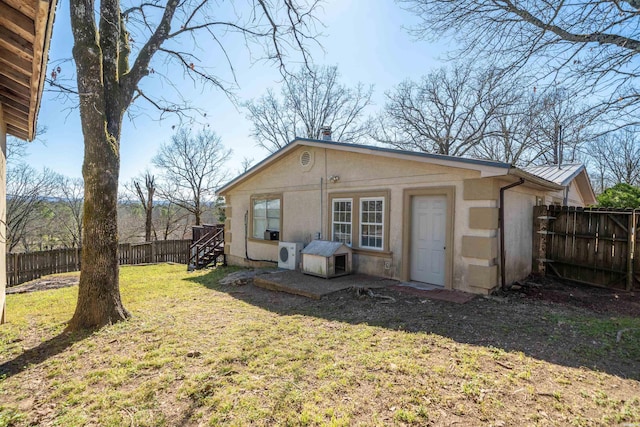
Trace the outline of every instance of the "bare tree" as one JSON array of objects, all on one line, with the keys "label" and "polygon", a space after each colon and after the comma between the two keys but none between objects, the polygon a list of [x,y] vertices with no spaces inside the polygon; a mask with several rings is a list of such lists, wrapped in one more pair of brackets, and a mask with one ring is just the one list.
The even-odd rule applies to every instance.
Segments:
[{"label": "bare tree", "polygon": [[388,101],[379,119],[379,125],[374,135],[377,141],[402,149],[456,156],[462,156],[468,153],[486,136],[491,122],[504,103],[512,102],[507,92],[500,89],[501,79],[499,74],[491,72],[478,72],[467,66],[457,66],[451,69],[441,68],[422,78],[421,82],[406,81],[397,86],[393,92],[387,93]]},{"label": "bare tree", "polygon": [[315,139],[319,138],[322,126],[330,126],[332,130],[332,138],[337,141],[353,143],[357,143],[367,136],[370,130],[370,122],[364,118],[365,110],[371,104],[372,86],[366,87],[360,83],[354,88],[349,88],[339,83],[339,72],[337,66],[324,66],[326,67],[301,68],[296,74],[285,76],[279,97],[270,89],[261,98],[245,103],[248,113],[247,117],[253,124],[252,134],[258,145],[273,153],[291,142],[296,136]]},{"label": "bare tree", "polygon": [[483,138],[473,149],[471,156],[502,161],[521,166],[532,164],[548,164],[569,163],[577,161],[582,157],[582,148],[593,137],[593,129],[599,127],[599,122],[594,114],[564,88],[552,88],[542,93],[534,91],[527,93],[521,88],[527,86],[518,80],[513,80],[509,90],[511,101],[498,109]]},{"label": "bare tree", "polygon": [[582,146],[592,138],[592,128],[598,127],[594,120],[597,116],[585,106],[565,88],[560,87],[548,91],[540,97],[539,102],[540,106],[535,123],[539,133],[537,149],[541,152],[542,163],[550,164],[573,163],[580,159]]},{"label": "bare tree", "polygon": [[252,167],[253,167],[254,159],[245,156],[241,162],[241,163],[238,175],[244,174],[245,173]]},{"label": "bare tree", "polygon": [[167,240],[171,238],[185,238],[192,224],[190,220],[190,213],[186,210],[175,204],[170,201],[163,201],[157,205],[155,217],[156,226],[154,228],[154,233],[161,233],[160,235],[156,234],[154,238],[158,239]]},{"label": "bare tree", "polygon": [[60,176],[58,186],[58,199],[69,217],[69,221],[62,221],[61,226],[71,238],[71,246],[77,248],[81,246],[82,238],[83,195],[84,193],[84,183],[82,179],[78,178],[71,178]]},{"label": "bare tree", "polygon": [[527,166],[537,161],[543,154],[541,150],[537,149],[539,140],[539,130],[536,122],[537,116],[541,113],[540,104],[534,94],[528,94],[512,85],[513,103],[505,105],[499,110],[492,121],[488,131],[485,135],[474,147],[471,153],[472,157],[490,160],[500,161],[519,166]]},{"label": "bare tree", "polygon": [[640,51],[640,1],[578,0],[574,2],[526,0],[472,0],[463,2],[450,0],[399,0],[402,4],[417,15],[421,21],[413,30],[417,37],[434,39],[448,36],[454,38],[461,47],[456,57],[484,59],[512,70],[524,70],[537,74],[544,81],[560,81],[575,93],[585,91],[591,94],[600,94],[605,106],[624,110],[625,116],[620,110],[617,118],[624,122],[635,123],[640,99],[636,79],[640,70],[637,56]]},{"label": "bare tree", "polygon": [[39,172],[24,162],[20,162],[16,165],[10,165],[7,171],[7,230],[6,243],[9,252],[13,251],[21,241],[24,245],[26,236],[30,233],[31,228],[43,225],[38,213],[46,201],[46,198],[54,194],[59,176],[54,172],[46,168]]},{"label": "bare tree", "polygon": [[119,289],[117,210],[121,135],[123,116],[136,101],[145,102],[165,113],[186,114],[190,105],[178,96],[178,103],[167,100],[164,94],[147,93],[139,83],[149,75],[166,81],[170,87],[177,88],[176,82],[169,79],[178,73],[156,71],[156,67],[166,66],[167,70],[178,69],[195,82],[201,82],[228,92],[229,86],[195,55],[199,50],[208,58],[217,56],[234,71],[225,47],[234,41],[244,41],[247,47],[254,43],[264,49],[265,57],[283,67],[286,56],[294,50],[302,52],[303,60],[307,61],[307,43],[314,40],[313,15],[316,4],[314,0],[308,6],[288,1],[247,1],[245,8],[238,4],[230,6],[204,0],[169,0],[163,3],[139,1],[128,2],[124,9],[118,0],[70,0],[71,25],[74,42],[73,53],[77,74],[77,91],[79,95],[79,109],[85,148],[83,174],[85,185],[82,267],[76,310],[68,326],[69,330],[97,327],[128,318],[129,314],[122,304]]},{"label": "bare tree", "polygon": [[601,181],[600,185],[602,189],[620,183],[624,183],[636,186],[640,186],[640,138],[638,138],[640,130],[634,127],[621,130],[617,132],[602,136],[590,145],[591,156],[595,164],[601,175]]},{"label": "bare tree", "polygon": [[162,199],[169,201],[185,209],[195,216],[195,225],[200,225],[203,212],[208,202],[212,201],[216,190],[228,176],[225,165],[231,155],[231,150],[224,147],[216,133],[205,128],[194,135],[189,129],[179,128],[169,142],[161,145],[158,153],[152,160],[153,164],[161,171],[162,184],[159,188],[159,193]]},{"label": "bare tree", "polygon": [[145,188],[143,192],[143,190],[140,183],[141,179],[132,179],[136,194],[145,212],[145,241],[148,242],[152,240],[153,219],[154,195],[156,191],[155,178],[148,170],[143,176]]}]

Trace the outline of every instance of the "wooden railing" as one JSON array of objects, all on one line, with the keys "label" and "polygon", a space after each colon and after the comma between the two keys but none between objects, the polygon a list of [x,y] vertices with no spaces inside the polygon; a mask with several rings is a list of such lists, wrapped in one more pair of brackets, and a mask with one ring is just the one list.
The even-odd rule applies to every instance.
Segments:
[{"label": "wooden railing", "polygon": [[206,225],[193,227],[193,241],[190,247],[190,256],[188,264],[189,269],[198,269],[203,268],[212,263],[216,263],[221,256],[223,257],[223,263],[226,264],[226,258],[224,254],[224,227],[221,223],[216,225]]},{"label": "wooden railing", "polygon": [[[12,253],[6,255],[7,275],[7,286],[14,286],[47,275],[75,271],[79,271],[81,264],[81,250],[76,248],[24,253]],[[130,265],[165,262],[173,262],[183,264],[188,264],[191,240],[166,240],[135,244],[119,244],[119,259],[120,265]]]}]

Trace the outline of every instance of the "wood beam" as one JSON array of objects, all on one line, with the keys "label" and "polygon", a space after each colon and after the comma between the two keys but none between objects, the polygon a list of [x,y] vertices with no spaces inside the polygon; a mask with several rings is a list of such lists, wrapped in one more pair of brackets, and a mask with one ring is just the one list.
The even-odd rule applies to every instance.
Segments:
[{"label": "wood beam", "polygon": [[15,116],[8,114],[8,107],[4,112],[4,122],[8,125],[10,125],[18,129],[22,130],[26,130],[29,126],[29,120],[19,120],[15,118]]},{"label": "wood beam", "polygon": [[35,16],[35,5],[38,0],[0,0],[29,17]]},{"label": "wood beam", "polygon": [[27,88],[31,88],[31,78],[30,80],[31,73],[26,73],[17,71],[12,68],[6,67],[0,67],[0,75],[4,76],[9,79],[16,83],[21,85]]},{"label": "wood beam", "polygon": [[27,132],[23,129],[14,126],[10,124],[7,124],[7,133],[16,137],[20,139],[26,140],[28,136],[28,132]]},{"label": "wood beam", "polygon": [[12,91],[17,95],[24,97],[25,99],[29,99],[30,93],[29,89],[23,85],[17,83],[1,74],[0,75],[0,86],[8,89]]},{"label": "wood beam", "polygon": [[19,103],[24,103],[28,100],[25,96],[21,96],[18,94],[5,87],[0,86],[0,95]]},{"label": "wood beam", "polygon": [[18,124],[22,123],[23,128],[27,126],[28,120],[28,115],[14,109],[10,107],[6,107],[3,111],[5,120],[9,124],[11,122],[5,119],[10,118],[14,122],[12,123]]},{"label": "wood beam", "polygon": [[32,43],[20,37],[6,28],[0,25],[0,46],[4,47],[19,57],[31,62],[33,59],[34,52]]},{"label": "wood beam", "polygon": [[9,50],[2,46],[0,46],[0,62],[4,63],[5,65],[13,68],[16,70],[21,71],[27,73],[31,73],[32,69],[31,61],[29,61],[23,58],[19,57]]},{"label": "wood beam", "polygon": [[2,102],[3,106],[4,109],[8,108],[12,108],[22,112],[26,114],[29,114],[29,106],[19,102],[12,100],[1,95],[0,96],[0,102]]},{"label": "wood beam", "polygon": [[35,30],[34,17],[29,17],[18,10],[13,8],[3,1],[0,1],[0,26],[3,26],[33,44],[35,37]]}]

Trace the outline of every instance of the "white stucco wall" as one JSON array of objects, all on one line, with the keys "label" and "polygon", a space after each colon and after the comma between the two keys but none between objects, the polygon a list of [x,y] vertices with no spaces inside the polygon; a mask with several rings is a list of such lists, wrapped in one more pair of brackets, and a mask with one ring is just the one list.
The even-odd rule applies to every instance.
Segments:
[{"label": "white stucco wall", "polygon": [[508,285],[517,280],[521,280],[527,277],[531,272],[532,262],[533,208],[536,204],[536,196],[543,197],[545,193],[522,187],[516,187],[505,191],[505,234],[504,238],[505,244],[505,280]]},{"label": "white stucco wall", "polygon": [[[447,269],[448,283],[453,289],[485,293],[499,285],[499,236],[497,227],[471,227],[470,208],[482,208],[497,213],[499,188],[514,181],[500,178],[480,178],[480,171],[383,156],[336,150],[330,148],[299,146],[235,186],[225,194],[231,209],[228,226],[231,236],[228,246],[228,261],[232,264],[246,265],[246,251],[251,259],[277,261],[278,242],[245,239],[245,218],[249,214],[251,197],[262,194],[282,195],[281,213],[282,225],[280,240],[308,244],[319,233],[322,239],[331,239],[330,222],[331,206],[328,202],[331,195],[352,194],[384,191],[388,198],[388,250],[377,252],[354,250],[353,265],[356,272],[403,280],[407,280],[408,261],[403,259],[408,243],[403,241],[407,229],[405,207],[405,191],[448,188],[453,199],[450,221],[452,225],[452,247],[447,249],[452,264]],[[532,256],[532,210],[537,200],[551,199],[549,192],[526,183],[505,192],[505,220],[506,278],[508,283],[524,278],[530,273]],[[300,155],[305,150],[313,153],[313,167],[301,167]],[[569,194],[570,204],[579,204],[579,194],[576,189]],[[473,193],[465,195],[466,182],[475,182]],[[340,176],[336,183],[329,182],[330,176]],[[553,196],[563,197],[562,190]],[[479,273],[484,281],[478,284]],[[497,251],[486,249],[492,245]],[[356,229],[352,238],[357,239]],[[252,224],[247,224],[250,233]]]},{"label": "white stucco wall", "polygon": [[0,312],[0,323],[4,321],[5,317],[6,287],[6,201],[6,126],[3,115],[2,104],[0,104],[0,237]]},{"label": "white stucco wall", "polygon": [[[465,179],[480,178],[480,172],[412,161],[313,147],[299,147],[278,160],[267,168],[239,184],[225,195],[229,197],[231,242],[229,246],[229,262],[233,264],[245,264],[245,216],[249,213],[251,196],[258,194],[282,194],[282,220],[281,241],[295,241],[307,244],[320,232],[323,239],[330,239],[329,218],[331,207],[328,202],[330,195],[340,193],[362,193],[370,191],[384,191],[388,193],[389,215],[388,251],[373,254],[354,251],[353,260],[356,271],[368,274],[402,279],[403,265],[404,190],[443,187],[454,188],[453,238],[451,283],[453,288],[468,290],[466,279],[467,266],[476,260],[461,257],[462,235],[469,234],[496,237],[496,230],[469,230],[469,206],[488,207],[497,207],[496,200],[463,200],[463,183]],[[246,244],[249,257],[258,260],[277,260],[277,242],[259,241],[249,239]],[[303,150],[313,151],[313,167],[306,171],[300,165],[300,155]],[[339,182],[333,183],[328,181],[329,176],[340,176]],[[391,268],[385,270],[385,263],[389,263]],[[252,224],[248,224],[250,235]],[[324,188],[320,191],[321,180]]]}]

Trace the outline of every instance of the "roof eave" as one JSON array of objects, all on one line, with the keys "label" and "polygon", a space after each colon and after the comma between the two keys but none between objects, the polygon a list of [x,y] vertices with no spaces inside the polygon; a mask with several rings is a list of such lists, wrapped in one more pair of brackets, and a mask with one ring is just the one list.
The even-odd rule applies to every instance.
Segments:
[{"label": "roof eave", "polygon": [[217,194],[223,195],[231,189],[267,166],[281,156],[301,145],[322,148],[330,148],[342,151],[348,151],[374,155],[386,155],[392,157],[415,161],[422,161],[426,163],[436,163],[441,165],[480,171],[481,177],[505,176],[512,166],[506,163],[484,160],[463,158],[425,153],[408,152],[380,147],[342,143],[333,141],[327,141],[297,138],[284,147],[269,156],[243,174],[235,178],[217,190]]},{"label": "roof eave", "polygon": [[41,30],[43,33],[41,57],[38,66],[39,73],[36,86],[33,90],[32,95],[32,104],[30,110],[30,122],[28,140],[31,141],[36,138],[37,130],[37,118],[42,99],[43,90],[45,84],[46,70],[48,62],[48,58],[57,2],[57,0],[38,0],[42,7],[41,12],[37,19],[41,20],[40,30],[36,29],[36,33]]},{"label": "roof eave", "polygon": [[509,175],[524,179],[528,183],[537,185],[549,190],[561,190],[565,188],[565,186],[552,182],[529,173],[514,167],[509,170]]}]

